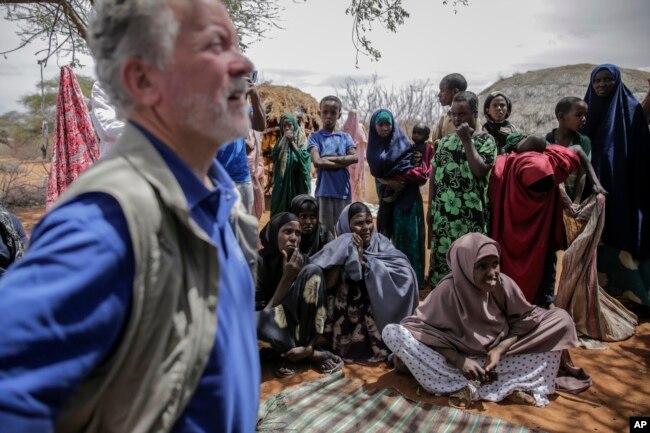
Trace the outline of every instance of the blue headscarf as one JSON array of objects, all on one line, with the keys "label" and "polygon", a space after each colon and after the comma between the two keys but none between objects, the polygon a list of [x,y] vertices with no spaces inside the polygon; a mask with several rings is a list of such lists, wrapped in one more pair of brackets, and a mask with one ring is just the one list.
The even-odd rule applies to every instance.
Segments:
[{"label": "blue headscarf", "polygon": [[[636,258],[650,258],[650,135],[642,106],[629,89],[622,83],[620,70],[616,66],[609,64],[598,65],[592,72],[590,84],[584,97],[589,107],[586,125],[583,132],[591,139],[592,149],[592,165],[602,185],[608,192],[605,223],[602,237],[604,242],[629,252]],[[596,74],[602,70],[608,70],[615,78],[615,89],[612,94],[606,97],[599,97],[592,87]]]},{"label": "blue headscarf", "polygon": [[[371,173],[375,177],[386,179],[393,177],[407,171],[413,167],[412,162],[412,146],[408,138],[402,131],[395,121],[394,117],[391,112],[385,109],[379,109],[373,113],[370,123],[369,135],[366,156]],[[376,130],[377,117],[381,114],[381,116],[389,115],[391,120],[392,128],[391,134],[385,138],[381,138]]]}]

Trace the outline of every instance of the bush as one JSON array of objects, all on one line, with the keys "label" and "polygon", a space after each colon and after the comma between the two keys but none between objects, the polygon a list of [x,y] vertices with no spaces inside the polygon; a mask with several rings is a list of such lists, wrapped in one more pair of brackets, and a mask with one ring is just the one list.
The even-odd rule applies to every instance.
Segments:
[{"label": "bush", "polygon": [[46,187],[46,183],[42,182],[36,185],[30,181],[33,177],[32,173],[33,169],[33,165],[26,169],[20,163],[6,162],[0,162],[0,201],[6,207],[16,208],[17,207],[27,207],[45,205]]}]

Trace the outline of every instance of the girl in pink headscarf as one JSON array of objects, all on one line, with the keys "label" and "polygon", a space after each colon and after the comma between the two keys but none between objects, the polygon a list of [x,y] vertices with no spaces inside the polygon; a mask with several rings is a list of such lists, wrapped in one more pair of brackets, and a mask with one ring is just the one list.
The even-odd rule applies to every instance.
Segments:
[{"label": "girl in pink headscarf", "polygon": [[[383,341],[394,354],[396,367],[407,368],[428,392],[449,395],[449,404],[456,407],[467,408],[476,400],[499,401],[506,398],[519,403],[541,406],[548,404],[547,395],[554,393],[557,386],[567,391],[577,392],[591,385],[591,379],[583,372],[568,366],[569,356],[564,350],[577,345],[577,335],[572,319],[566,311],[559,308],[548,310],[531,305],[513,280],[499,271],[500,248],[498,243],[479,233],[469,233],[454,241],[447,254],[447,261],[451,271],[417,308],[414,314],[403,319],[400,324],[387,324],[382,333]],[[557,377],[561,365],[577,377]]]},{"label": "girl in pink headscarf", "polygon": [[367,136],[363,126],[358,120],[357,110],[351,109],[346,120],[342,128],[342,130],[351,136],[356,146],[358,158],[357,164],[348,165],[350,176],[350,181],[352,193],[351,202],[365,201],[365,167],[367,140]]}]

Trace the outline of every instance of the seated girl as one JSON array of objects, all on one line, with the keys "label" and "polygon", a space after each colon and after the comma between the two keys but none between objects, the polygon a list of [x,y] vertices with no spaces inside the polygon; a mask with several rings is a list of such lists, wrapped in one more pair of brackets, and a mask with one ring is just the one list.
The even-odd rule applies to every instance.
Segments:
[{"label": "seated girl", "polygon": [[343,364],[340,358],[326,351],[317,350],[314,345],[316,338],[323,333],[325,318],[325,288],[321,269],[317,266],[309,264],[309,259],[298,250],[301,235],[300,224],[296,216],[286,211],[275,215],[262,231],[260,236],[263,247],[259,252],[258,276],[256,290],[256,306],[258,310],[256,314],[258,339],[268,343],[275,352],[281,357],[273,373],[278,377],[287,377],[295,374],[297,362],[306,359],[314,363],[321,373],[331,373],[341,368]]},{"label": "seated girl", "polygon": [[[478,400],[499,401],[505,398],[521,403],[539,406],[548,404],[547,395],[555,392],[556,378],[562,360],[569,358],[560,351],[577,345],[576,330],[568,313],[561,309],[546,310],[529,304],[514,281],[499,271],[499,244],[484,235],[477,233],[470,233],[461,237],[451,245],[447,258],[451,271],[418,307],[415,314],[404,319],[400,324],[387,325],[382,334],[387,346],[394,352],[396,368],[407,368],[428,392],[448,395],[451,406],[466,408]],[[574,387],[583,389],[591,383],[586,374],[583,382],[573,382]]]},{"label": "seated girl", "polygon": [[300,252],[308,256],[310,256],[321,250],[323,246],[334,239],[333,235],[322,225],[318,222],[318,207],[317,200],[312,196],[305,194],[301,194],[292,199],[290,208],[292,213],[298,216],[302,233],[299,248]]},{"label": "seated girl", "polygon": [[322,250],[311,258],[311,262],[324,270],[328,289],[326,326],[324,336],[332,345],[335,352],[348,362],[378,362],[386,360],[389,353],[381,338],[381,332],[388,323],[396,323],[414,311],[418,301],[418,292],[416,276],[405,255],[395,248],[387,238],[375,231],[372,216],[367,206],[359,202],[344,207],[336,228],[339,237],[326,245]]}]

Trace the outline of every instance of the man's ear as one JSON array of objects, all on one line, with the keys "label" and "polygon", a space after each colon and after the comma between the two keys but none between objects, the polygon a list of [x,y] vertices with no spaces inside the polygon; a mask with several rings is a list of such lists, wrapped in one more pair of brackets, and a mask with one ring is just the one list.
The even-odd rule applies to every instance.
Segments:
[{"label": "man's ear", "polygon": [[135,58],[129,58],[122,66],[120,72],[123,85],[131,97],[137,105],[148,107],[155,105],[160,101],[161,95],[159,89],[155,84],[157,80],[155,75],[160,72],[145,64],[142,60]]},{"label": "man's ear", "polygon": [[556,114],[556,119],[559,121],[563,119],[565,114],[564,112],[560,112]]}]

